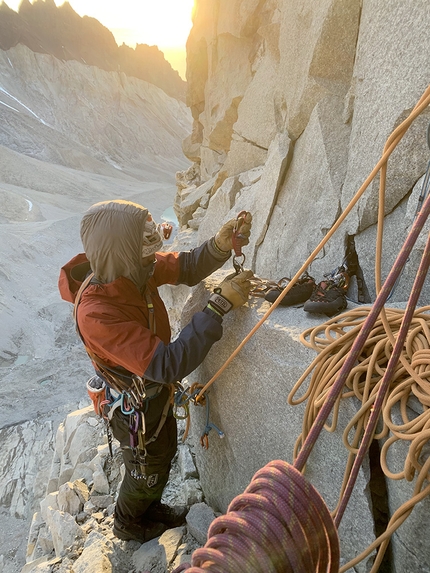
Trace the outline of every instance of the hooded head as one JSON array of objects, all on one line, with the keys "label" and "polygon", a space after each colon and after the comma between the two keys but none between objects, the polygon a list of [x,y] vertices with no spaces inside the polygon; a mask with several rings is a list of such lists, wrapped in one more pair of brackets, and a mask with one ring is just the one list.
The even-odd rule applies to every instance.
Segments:
[{"label": "hooded head", "polygon": [[142,258],[155,254],[162,246],[162,238],[152,217],[145,207],[128,201],[118,200],[96,203],[85,213],[81,222],[81,239],[88,259],[96,279],[102,283],[109,283],[122,276],[132,280],[140,290],[143,287],[149,275],[148,266],[142,265]]}]

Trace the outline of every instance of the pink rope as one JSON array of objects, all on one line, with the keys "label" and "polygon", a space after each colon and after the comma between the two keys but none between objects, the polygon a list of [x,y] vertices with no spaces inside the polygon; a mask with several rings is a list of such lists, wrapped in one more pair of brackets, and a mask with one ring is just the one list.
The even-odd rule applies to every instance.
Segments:
[{"label": "pink rope", "polygon": [[230,504],[226,515],[221,516],[214,520],[209,529],[207,542],[205,546],[194,551],[191,564],[183,564],[172,573],[186,572],[191,573],[241,573],[245,570],[254,573],[337,573],[339,568],[339,542],[337,532],[325,503],[317,491],[304,477],[299,471],[285,461],[278,460],[271,462],[257,472],[243,494],[236,497]]},{"label": "pink rope", "polygon": [[388,390],[401,354],[406,339],[409,332],[409,327],[426,277],[430,266],[430,234],[429,234],[424,252],[421,261],[412,289],[405,313],[397,336],[396,341],[374,402],[373,409],[370,416],[357,454],[343,495],[335,517],[335,524],[338,528],[342,518],[356,481],[359,470],[370,445],[382,409],[385,396]]}]

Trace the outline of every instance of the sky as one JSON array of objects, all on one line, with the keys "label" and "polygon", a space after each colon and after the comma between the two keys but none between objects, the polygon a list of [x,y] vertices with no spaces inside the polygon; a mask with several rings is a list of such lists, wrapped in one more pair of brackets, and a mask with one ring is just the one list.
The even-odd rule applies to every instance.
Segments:
[{"label": "sky", "polygon": [[[69,0],[70,6],[81,16],[87,15],[97,19],[112,32],[118,44],[125,43],[134,49],[137,42],[138,43],[158,46],[174,69],[178,70],[182,78],[185,79],[185,45],[192,25],[191,16],[194,0]],[[18,11],[21,0],[5,0],[6,4],[13,10]],[[57,6],[63,5],[64,0],[54,0]]]}]

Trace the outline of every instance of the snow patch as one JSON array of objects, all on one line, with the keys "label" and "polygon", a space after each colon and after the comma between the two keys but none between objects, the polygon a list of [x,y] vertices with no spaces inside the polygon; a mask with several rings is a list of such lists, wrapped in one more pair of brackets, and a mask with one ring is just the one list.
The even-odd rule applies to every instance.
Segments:
[{"label": "snow patch", "polygon": [[43,124],[49,127],[49,125],[35,113],[29,108],[16,98],[5,90],[4,88],[0,87],[0,92],[2,92],[12,99],[18,103],[28,111],[37,119]]},{"label": "snow patch", "polygon": [[20,112],[15,108],[11,106],[10,106],[4,102],[0,101],[0,104],[4,105],[4,106],[17,112],[18,113]]},{"label": "snow patch", "polygon": [[122,167],[115,163],[112,159],[107,156],[105,158],[107,162],[111,165],[116,169],[118,170],[122,170]]}]

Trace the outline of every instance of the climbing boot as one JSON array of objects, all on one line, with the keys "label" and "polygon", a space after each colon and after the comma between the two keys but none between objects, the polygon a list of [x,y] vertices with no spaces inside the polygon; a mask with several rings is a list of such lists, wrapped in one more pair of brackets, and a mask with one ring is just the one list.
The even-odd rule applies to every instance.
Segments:
[{"label": "climbing boot", "polygon": [[169,528],[175,528],[185,523],[185,518],[188,512],[188,508],[185,506],[169,506],[158,501],[152,503],[145,513],[145,517],[151,520],[159,522],[166,525]]},{"label": "climbing boot", "polygon": [[309,299],[304,303],[304,311],[311,313],[320,313],[330,317],[335,315],[344,310],[347,306],[346,294],[349,284],[349,276],[345,267],[340,267],[328,276],[328,280],[322,281],[316,285]]},{"label": "climbing boot", "polygon": [[113,531],[114,535],[118,538],[125,541],[136,541],[142,544],[147,542],[159,536],[169,528],[163,523],[150,521],[145,519],[138,523],[129,524],[125,525],[121,523],[115,518],[114,520]]},{"label": "climbing boot", "polygon": [[[313,290],[316,286],[315,281],[308,273],[304,273],[301,278],[297,281],[286,295],[282,299],[279,304],[281,306],[289,306],[301,304],[308,300],[312,294]],[[272,303],[277,299],[282,292],[291,280],[287,278],[283,278],[278,282],[278,286],[270,289],[265,296],[265,300],[266,300]]]}]

